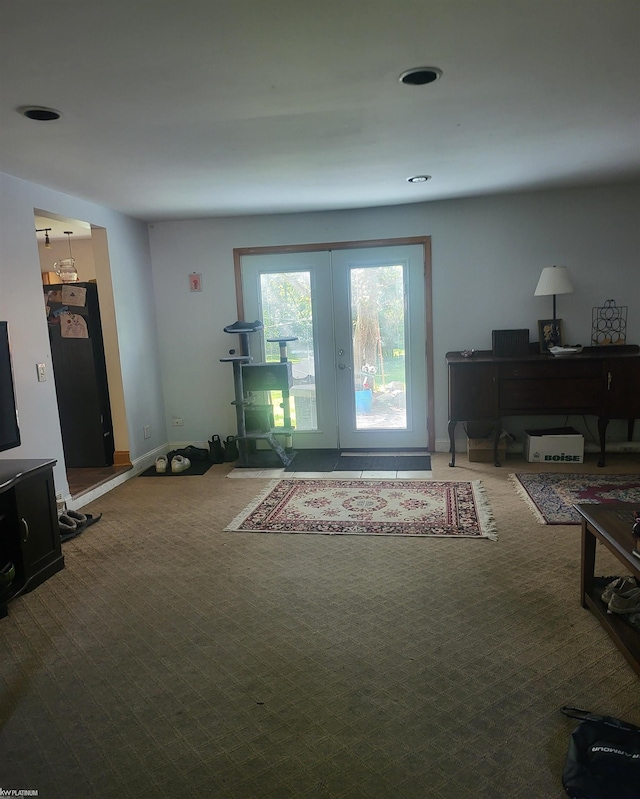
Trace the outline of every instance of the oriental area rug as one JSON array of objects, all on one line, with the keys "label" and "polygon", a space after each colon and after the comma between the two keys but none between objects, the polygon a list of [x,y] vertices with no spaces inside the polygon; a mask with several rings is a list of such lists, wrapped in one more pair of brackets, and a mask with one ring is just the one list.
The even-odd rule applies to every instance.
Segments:
[{"label": "oriental area rug", "polygon": [[572,506],[581,503],[637,502],[640,509],[640,475],[627,474],[611,475],[548,473],[536,474],[513,474],[509,476],[519,493],[525,500],[539,521],[549,525],[579,525],[582,519]]},{"label": "oriental area rug", "polygon": [[425,537],[467,537],[497,539],[496,528],[484,489],[480,482],[447,482],[404,480],[371,480],[284,479],[272,482],[225,530],[229,531],[275,533],[291,533]]}]

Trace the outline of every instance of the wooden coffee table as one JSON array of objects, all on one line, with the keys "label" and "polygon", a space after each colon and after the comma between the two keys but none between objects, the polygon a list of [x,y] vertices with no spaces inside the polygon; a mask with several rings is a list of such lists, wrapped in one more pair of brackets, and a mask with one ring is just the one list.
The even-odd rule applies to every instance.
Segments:
[{"label": "wooden coffee table", "polygon": [[631,554],[635,550],[640,550],[640,540],[632,534],[634,511],[638,509],[638,504],[618,503],[609,504],[578,504],[574,506],[582,518],[581,576],[580,599],[582,606],[591,610],[625,656],[638,675],[640,675],[640,632],[626,620],[615,614],[609,614],[600,597],[602,590],[601,584],[597,584],[594,575],[596,547],[596,541],[602,542],[607,548],[622,564],[621,574],[634,574],[640,586],[640,559]]}]

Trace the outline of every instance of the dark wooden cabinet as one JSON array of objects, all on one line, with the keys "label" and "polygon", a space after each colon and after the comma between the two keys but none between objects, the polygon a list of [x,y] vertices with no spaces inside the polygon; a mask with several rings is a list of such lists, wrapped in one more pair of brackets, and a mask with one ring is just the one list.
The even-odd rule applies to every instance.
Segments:
[{"label": "dark wooden cabinet", "polygon": [[591,347],[574,356],[561,358],[535,352],[522,356],[497,357],[488,351],[476,352],[471,359],[453,352],[447,354],[449,389],[449,428],[451,466],[455,465],[455,427],[459,421],[492,422],[495,431],[494,454],[496,465],[500,465],[497,456],[497,447],[502,425],[500,420],[506,416],[562,415],[576,414],[597,416],[601,451],[598,466],[604,466],[606,431],[610,419],[629,419],[628,437],[632,437],[634,420],[640,417],[640,347],[635,346]]},{"label": "dark wooden cabinet", "polygon": [[[640,368],[629,369],[627,361],[610,359],[607,363],[607,387],[605,401],[606,414],[610,419],[625,418],[640,418]],[[631,416],[627,415],[630,407],[634,412]]]},{"label": "dark wooden cabinet", "polygon": [[499,416],[573,412],[574,413],[590,413],[603,407],[603,395],[602,364],[597,361],[574,362],[567,368],[567,359],[555,359],[551,361],[540,361],[503,364],[498,365],[499,381]]},{"label": "dark wooden cabinet", "polygon": [[626,619],[615,613],[609,613],[607,606],[601,599],[604,581],[594,577],[596,561],[596,543],[602,543],[624,567],[622,573],[630,573],[640,582],[640,561],[632,554],[638,551],[637,542],[632,533],[632,528],[636,504],[613,503],[607,504],[576,504],[576,510],[580,514],[582,524],[581,570],[580,600],[583,607],[591,610],[628,660],[638,675],[640,675],[640,634]]},{"label": "dark wooden cabinet", "polygon": [[[74,284],[45,286],[46,306],[49,310],[48,323],[52,358],[66,466],[70,468],[87,468],[113,465],[114,447],[113,430],[97,287],[95,283],[83,282]],[[86,327],[86,338],[64,337],[62,331],[66,317],[61,313],[64,309],[80,319]],[[68,288],[81,289],[84,293],[84,305],[63,304],[64,292]]]},{"label": "dark wooden cabinet", "polygon": [[480,361],[472,361],[467,363],[465,369],[454,369],[449,371],[449,396],[454,398],[456,419],[471,421],[491,420],[497,418],[497,410],[499,406],[498,391],[498,365],[490,362]]},{"label": "dark wooden cabinet", "polygon": [[0,460],[0,568],[11,562],[15,568],[15,577],[10,585],[0,589],[0,617],[6,615],[8,602],[19,595],[31,591],[64,567],[57,515],[53,470],[54,460]]}]

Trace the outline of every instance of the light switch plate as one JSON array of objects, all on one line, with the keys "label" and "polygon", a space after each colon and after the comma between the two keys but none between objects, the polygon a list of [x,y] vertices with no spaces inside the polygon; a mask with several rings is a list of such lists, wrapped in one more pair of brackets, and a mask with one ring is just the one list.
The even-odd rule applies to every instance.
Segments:
[{"label": "light switch plate", "polygon": [[38,381],[40,382],[44,382],[46,381],[46,377],[45,364],[43,363],[38,363],[37,365],[37,369]]}]

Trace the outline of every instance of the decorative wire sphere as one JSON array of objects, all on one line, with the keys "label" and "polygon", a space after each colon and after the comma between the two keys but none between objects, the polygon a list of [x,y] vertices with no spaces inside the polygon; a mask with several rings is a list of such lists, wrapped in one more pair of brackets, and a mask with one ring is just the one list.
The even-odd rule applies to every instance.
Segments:
[{"label": "decorative wire sphere", "polygon": [[592,343],[595,345],[621,345],[626,343],[627,306],[617,306],[615,300],[605,300],[604,306],[592,308]]}]

